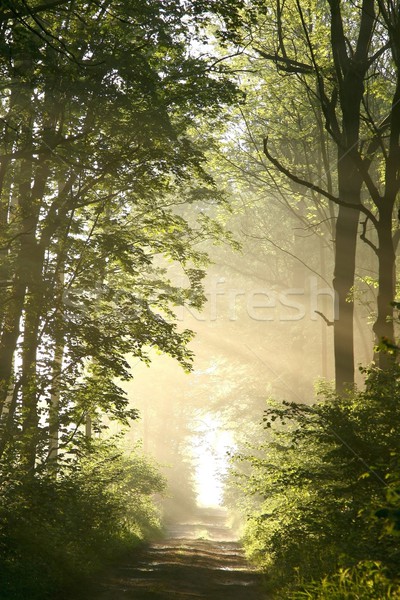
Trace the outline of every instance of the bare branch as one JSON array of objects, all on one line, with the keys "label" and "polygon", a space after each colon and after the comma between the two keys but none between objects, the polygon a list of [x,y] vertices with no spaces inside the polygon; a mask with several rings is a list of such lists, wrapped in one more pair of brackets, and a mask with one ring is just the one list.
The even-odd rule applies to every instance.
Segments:
[{"label": "bare branch", "polygon": [[368,62],[368,68],[371,67],[374,62],[387,50],[391,47],[391,43],[389,42],[388,42],[378,50],[375,54],[371,56]]},{"label": "bare branch", "polygon": [[268,149],[268,136],[264,140],[264,153],[269,161],[281,172],[294,182],[299,184],[322,195],[331,201],[340,206],[357,210],[365,214],[376,227],[378,224],[378,219],[362,204],[354,204],[344,201],[316,185],[298,176],[293,173],[279,161],[271,155]]},{"label": "bare branch", "polygon": [[371,247],[375,254],[378,255],[378,249],[373,242],[366,237],[366,229],[368,221],[368,217],[365,220],[361,222],[362,228],[362,232],[360,236],[360,239],[366,243],[369,247]]},{"label": "bare branch", "polygon": [[323,313],[317,310],[314,310],[314,312],[320,316],[326,322],[327,326],[333,326],[334,324],[334,322],[329,320]]},{"label": "bare branch", "polygon": [[247,233],[242,230],[242,232],[245,236],[253,239],[257,239],[262,241],[266,241],[276,248],[280,251],[286,254],[299,262],[304,266],[310,271],[316,275],[326,283],[330,288],[331,285],[322,275],[312,268],[304,261],[294,254],[288,250],[283,248],[271,239],[266,236],[258,236]]},{"label": "bare branch", "polygon": [[276,54],[278,53],[271,54],[264,51],[258,48],[253,49],[261,55],[264,59],[271,60],[276,64],[278,68],[290,73],[313,73],[313,66],[305,63],[300,62],[296,60],[285,57],[281,57]]}]

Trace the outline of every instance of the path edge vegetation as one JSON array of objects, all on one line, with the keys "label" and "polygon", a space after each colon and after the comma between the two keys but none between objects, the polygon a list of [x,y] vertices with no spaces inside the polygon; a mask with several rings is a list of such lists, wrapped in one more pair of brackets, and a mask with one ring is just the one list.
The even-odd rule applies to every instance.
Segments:
[{"label": "path edge vegetation", "polygon": [[365,389],[352,391],[339,395],[326,383],[320,383],[317,401],[312,405],[269,399],[257,440],[246,443],[232,456],[227,499],[245,518],[243,540],[248,556],[257,563],[265,574],[266,587],[274,598],[348,599],[352,598],[379,599],[400,598],[399,551],[400,525],[400,495],[399,438],[398,434],[400,367],[395,363],[390,370],[384,371],[374,366],[364,369]]}]

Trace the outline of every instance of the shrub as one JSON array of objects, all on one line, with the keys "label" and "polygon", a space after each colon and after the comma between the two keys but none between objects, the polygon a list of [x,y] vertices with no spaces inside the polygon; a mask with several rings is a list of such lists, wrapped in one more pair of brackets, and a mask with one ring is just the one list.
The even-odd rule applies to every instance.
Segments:
[{"label": "shrub", "polygon": [[391,581],[382,565],[376,562],[365,561],[359,563],[351,568],[345,569],[341,569],[331,577],[326,577],[321,581],[305,585],[304,590],[291,593],[290,600],[400,600],[400,585]]},{"label": "shrub", "polygon": [[105,443],[94,443],[64,464],[56,477],[43,468],[30,478],[23,477],[15,470],[2,477],[0,489],[0,598],[6,600],[43,600],[47,598],[70,598],[72,591],[76,594],[79,587],[105,565],[136,545],[151,533],[159,530],[160,525],[158,512],[152,500],[152,495],[163,491],[164,481],[155,468],[139,455],[124,456],[114,445]]},{"label": "shrub", "polygon": [[[353,391],[340,398],[328,389],[323,389],[319,400],[311,406],[285,402],[269,404],[264,417],[265,441],[252,451],[236,456],[236,471],[244,497],[252,499],[247,504],[247,523],[245,541],[248,553],[263,565],[272,589],[286,589],[284,597],[288,598],[289,591],[312,581],[323,581],[320,586],[337,586],[338,581],[357,582],[363,570],[356,565],[380,564],[389,582],[397,576],[400,563],[399,540],[388,531],[393,523],[393,507],[387,507],[390,480],[398,481],[400,448],[400,435],[398,425],[400,421],[400,367],[395,364],[389,374],[374,368],[367,372],[365,391]],[[244,470],[239,468],[243,462],[246,466]]]}]

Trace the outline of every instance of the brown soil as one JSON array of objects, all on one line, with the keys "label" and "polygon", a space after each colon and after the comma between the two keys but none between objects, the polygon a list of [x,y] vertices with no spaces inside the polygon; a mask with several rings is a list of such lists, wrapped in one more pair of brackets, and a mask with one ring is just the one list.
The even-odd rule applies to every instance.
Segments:
[{"label": "brown soil", "polygon": [[268,600],[261,586],[261,575],[246,562],[241,548],[231,531],[225,524],[225,515],[220,511],[207,510],[201,510],[196,518],[188,522],[173,526],[167,539],[152,544],[138,553],[135,558],[120,565],[113,575],[102,582],[98,593],[93,596],[93,600],[162,600],[175,598],[179,600],[192,600],[198,598],[210,600]]}]

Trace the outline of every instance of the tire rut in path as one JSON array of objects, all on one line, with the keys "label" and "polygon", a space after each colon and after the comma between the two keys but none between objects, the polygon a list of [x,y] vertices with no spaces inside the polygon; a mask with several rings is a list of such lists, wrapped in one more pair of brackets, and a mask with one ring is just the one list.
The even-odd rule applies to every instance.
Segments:
[{"label": "tire rut in path", "polygon": [[211,600],[268,600],[261,587],[261,575],[246,562],[241,547],[225,524],[225,515],[219,511],[201,510],[194,521],[178,525],[171,529],[171,536],[162,541],[153,543],[148,547],[142,550],[131,560],[120,565],[112,577],[103,582],[100,591],[92,600],[163,600],[173,598],[180,600],[193,600],[200,598]]}]

